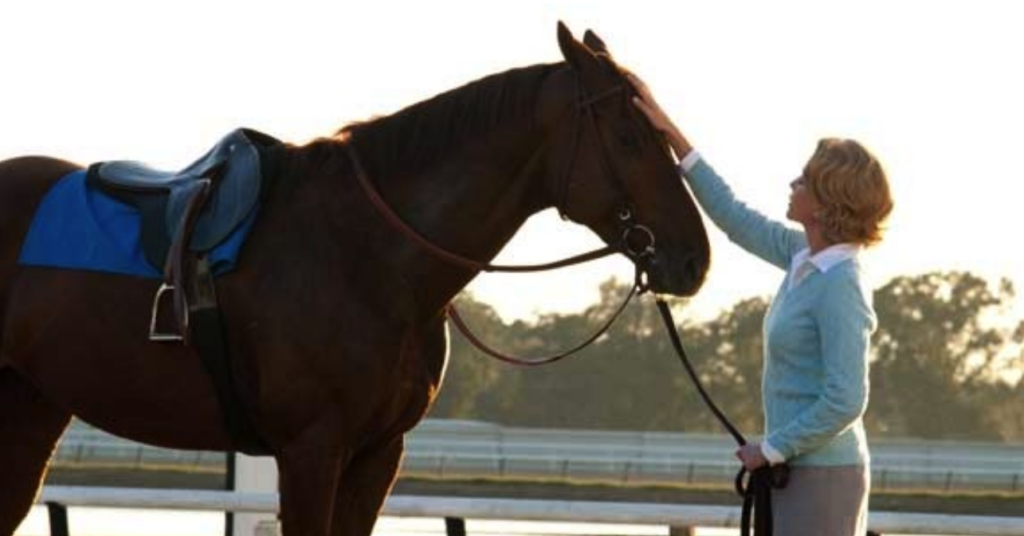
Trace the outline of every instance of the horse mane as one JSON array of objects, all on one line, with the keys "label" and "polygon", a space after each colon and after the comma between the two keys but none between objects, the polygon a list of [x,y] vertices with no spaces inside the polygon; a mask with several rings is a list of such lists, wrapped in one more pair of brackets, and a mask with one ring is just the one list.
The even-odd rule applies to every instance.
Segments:
[{"label": "horse mane", "polygon": [[390,173],[400,173],[406,170],[421,170],[430,166],[468,140],[477,139],[501,125],[515,122],[521,126],[523,121],[533,122],[542,81],[561,64],[538,64],[491,75],[410,106],[390,115],[351,123],[340,129],[332,139],[339,140],[357,139],[356,145],[370,167],[386,166]]}]

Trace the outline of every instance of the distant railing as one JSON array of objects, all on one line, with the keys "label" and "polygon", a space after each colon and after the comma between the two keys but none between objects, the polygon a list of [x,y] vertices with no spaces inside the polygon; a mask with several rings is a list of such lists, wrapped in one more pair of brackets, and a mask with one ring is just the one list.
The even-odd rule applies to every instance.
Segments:
[{"label": "distant railing", "polygon": [[[729,484],[737,467],[728,436],[647,432],[620,432],[508,428],[488,424],[459,421],[427,420],[409,434],[401,476],[441,479],[520,479],[637,485],[670,483]],[[873,489],[905,489],[947,491],[985,491],[1022,492],[1024,487],[1024,445],[915,441],[873,442],[872,449]],[[224,453],[166,450],[134,443],[82,426],[72,428],[60,444],[56,459],[56,466],[117,465],[140,469],[168,467],[207,472],[224,470]]]},{"label": "distant railing", "polygon": [[[715,506],[574,501],[400,496],[396,495],[387,500],[384,509],[385,516],[446,518],[449,536],[466,535],[464,519],[486,519],[597,523],[669,526],[672,534],[692,534],[692,527],[738,527],[739,508]],[[66,507],[105,507],[270,513],[278,512],[277,494],[209,491],[71,487],[44,487],[40,500],[50,508],[51,536],[68,536]],[[1024,534],[1024,518],[879,512],[869,514],[869,528],[878,533],[978,536],[1003,536]]]}]

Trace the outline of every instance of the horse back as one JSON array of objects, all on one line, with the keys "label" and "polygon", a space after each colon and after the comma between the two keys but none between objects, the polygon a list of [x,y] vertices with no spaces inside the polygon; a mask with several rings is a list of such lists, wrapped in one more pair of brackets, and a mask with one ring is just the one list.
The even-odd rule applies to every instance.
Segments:
[{"label": "horse back", "polygon": [[11,282],[15,273],[22,242],[30,225],[37,206],[51,186],[66,174],[80,168],[77,164],[55,158],[36,156],[29,156],[0,161],[0,326],[3,326],[9,295]]}]

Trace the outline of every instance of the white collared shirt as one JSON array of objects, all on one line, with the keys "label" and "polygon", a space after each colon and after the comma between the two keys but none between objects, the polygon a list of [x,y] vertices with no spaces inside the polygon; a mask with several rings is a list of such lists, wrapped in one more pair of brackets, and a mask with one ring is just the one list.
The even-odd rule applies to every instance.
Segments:
[{"label": "white collared shirt", "polygon": [[788,289],[793,289],[815,270],[822,273],[826,273],[833,267],[845,261],[858,256],[862,249],[861,245],[850,243],[843,243],[830,246],[811,256],[810,248],[805,248],[794,255],[790,263]]}]

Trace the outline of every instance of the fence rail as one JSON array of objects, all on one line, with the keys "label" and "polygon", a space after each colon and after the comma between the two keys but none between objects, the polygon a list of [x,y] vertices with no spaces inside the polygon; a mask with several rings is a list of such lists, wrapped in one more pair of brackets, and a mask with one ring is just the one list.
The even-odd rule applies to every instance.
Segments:
[{"label": "fence rail", "polygon": [[[462,421],[426,420],[409,434],[401,476],[446,479],[462,478],[567,480],[614,484],[656,484],[660,483],[729,484],[736,468],[729,437],[699,434],[528,429]],[[1020,492],[1024,486],[1024,445],[922,441],[893,441],[872,443],[873,488],[881,490],[892,489]],[[140,445],[79,425],[71,429],[58,448],[56,466],[120,465],[139,469],[171,466],[196,471],[219,471],[224,467],[225,457],[223,453],[175,451]]]},{"label": "fence rail", "polygon": [[[447,519],[488,519],[674,526],[678,534],[687,527],[714,527],[733,528],[739,525],[739,510],[735,507],[578,501],[429,497],[395,495],[389,498],[384,507],[384,515],[398,517],[443,517]],[[47,505],[65,507],[103,507],[270,513],[278,512],[277,494],[218,491],[167,490],[46,486],[38,501]],[[881,534],[917,534],[979,536],[1003,536],[1024,534],[1024,518],[881,512],[871,512],[869,519],[870,528]]]}]

